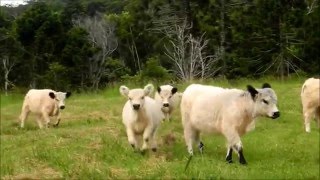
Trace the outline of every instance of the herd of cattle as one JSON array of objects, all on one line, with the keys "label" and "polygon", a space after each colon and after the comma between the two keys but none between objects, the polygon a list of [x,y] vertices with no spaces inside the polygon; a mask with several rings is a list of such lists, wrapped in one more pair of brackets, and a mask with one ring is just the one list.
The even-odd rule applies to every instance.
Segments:
[{"label": "herd of cattle", "polygon": [[[121,86],[119,90],[122,95],[128,99],[123,108],[122,115],[123,124],[125,125],[128,141],[134,149],[144,151],[148,149],[157,151],[156,132],[162,121],[170,120],[170,117],[175,108],[180,104],[181,116],[184,133],[184,138],[189,154],[193,156],[193,145],[198,145],[199,150],[202,154],[203,144],[200,140],[200,133],[213,133],[222,134],[227,140],[227,149],[226,161],[232,163],[232,151],[238,153],[240,164],[246,164],[240,137],[249,131],[255,129],[255,118],[263,116],[275,119],[280,116],[280,112],[277,107],[277,97],[275,92],[267,82],[257,89],[248,84],[247,90],[232,89],[196,84],[189,85],[184,92],[178,92],[177,88],[170,85],[164,85],[157,88],[154,98],[152,98],[154,87],[151,83],[142,88],[130,89],[125,86]],[[60,111],[65,108],[64,100],[72,94],[69,92],[59,92],[49,89],[43,89],[39,90],[33,89],[28,91],[24,100],[20,117],[21,128],[24,128],[24,122],[30,112],[36,115],[37,122],[40,128],[48,127],[52,116],[56,117],[57,121],[53,126],[58,126],[60,121]],[[320,79],[310,78],[303,83],[301,91],[301,100],[303,109],[304,123],[306,132],[310,132],[310,121],[315,118],[320,128]]]}]

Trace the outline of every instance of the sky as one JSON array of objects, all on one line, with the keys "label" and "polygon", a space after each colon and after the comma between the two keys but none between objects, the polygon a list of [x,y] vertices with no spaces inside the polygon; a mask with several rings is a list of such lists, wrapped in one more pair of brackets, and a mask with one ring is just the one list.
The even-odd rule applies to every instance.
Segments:
[{"label": "sky", "polygon": [[25,1],[24,3],[25,0],[0,0],[0,5],[2,6],[7,5],[18,6],[20,4],[25,4]]}]

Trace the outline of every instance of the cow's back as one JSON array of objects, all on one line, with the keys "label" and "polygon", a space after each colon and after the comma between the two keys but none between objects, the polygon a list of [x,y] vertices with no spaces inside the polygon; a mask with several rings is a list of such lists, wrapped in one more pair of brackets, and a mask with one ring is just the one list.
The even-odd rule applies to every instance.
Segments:
[{"label": "cow's back", "polygon": [[56,92],[50,89],[32,89],[30,90],[29,90],[25,97],[24,102],[25,105],[27,105],[30,111],[36,113],[40,113],[42,109],[42,107],[47,106],[53,103],[54,103],[54,99],[52,99],[49,95],[50,92]]},{"label": "cow's back", "polygon": [[201,95],[212,92],[219,92],[223,91],[223,88],[211,86],[204,85],[198,84],[190,84],[183,93],[182,95],[180,107],[181,111],[182,123],[184,124],[188,122],[190,117],[190,109],[192,108],[194,100],[197,99],[199,95]]},{"label": "cow's back", "polygon": [[[221,133],[225,127],[228,127],[231,120],[234,115],[232,114],[237,112],[237,108],[233,108],[236,106],[236,102],[238,98],[243,91],[234,89],[225,89],[217,91],[212,91],[200,94],[193,102],[190,111],[191,115],[190,116],[190,122],[194,128],[207,133]],[[224,121],[227,117],[228,121]]]}]

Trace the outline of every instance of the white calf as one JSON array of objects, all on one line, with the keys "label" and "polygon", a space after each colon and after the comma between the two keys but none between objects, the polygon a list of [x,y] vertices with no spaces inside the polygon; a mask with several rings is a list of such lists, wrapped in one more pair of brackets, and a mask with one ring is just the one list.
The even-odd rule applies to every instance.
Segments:
[{"label": "white calf", "polygon": [[165,116],[165,120],[169,121],[170,119],[170,117],[173,111],[176,107],[175,107],[180,99],[179,95],[180,94],[176,93],[178,89],[177,88],[170,85],[163,85],[157,88],[157,92],[155,94],[155,100],[159,103],[160,103],[162,107],[161,109],[163,112]]},{"label": "white calf", "polygon": [[36,114],[39,127],[40,128],[44,127],[43,126],[42,120],[46,121],[45,122],[45,127],[48,127],[50,120],[50,116],[54,116],[57,117],[57,121],[55,125],[53,126],[58,126],[61,118],[60,117],[60,110],[64,109],[65,105],[64,100],[70,96],[72,92],[57,92],[53,90],[49,89],[33,89],[29,90],[24,99],[22,110],[20,117],[21,127],[22,128],[24,127],[24,123],[27,117],[30,112]]},{"label": "white calf", "polygon": [[315,117],[315,120],[316,118],[318,124],[318,128],[320,128],[320,83],[320,79],[310,78],[304,82],[304,83],[302,87],[301,94],[301,98],[303,109],[304,122],[305,126],[305,131],[307,132],[311,132],[310,125],[310,123],[311,119]]},{"label": "white calf", "polygon": [[160,104],[153,99],[149,97],[153,90],[153,84],[148,84],[142,89],[133,89],[131,90],[125,86],[121,86],[119,90],[122,95],[128,98],[128,100],[124,105],[122,114],[123,124],[125,125],[128,139],[129,142],[133,148],[138,149],[138,136],[142,136],[143,140],[143,144],[141,150],[143,151],[149,148],[151,143],[151,149],[155,152],[157,147],[156,140],[156,131],[161,121],[164,117],[163,113],[162,113]]},{"label": "white calf", "polygon": [[217,87],[198,85],[190,85],[183,94],[181,102],[181,112],[185,141],[190,155],[193,155],[193,143],[198,144],[201,152],[202,152],[203,143],[200,140],[200,132],[209,133],[216,133],[224,135],[228,143],[228,150],[226,158],[226,162],[232,162],[232,150],[235,150],[239,156],[239,160],[241,164],[246,164],[246,161],[243,155],[243,149],[240,137],[250,130],[254,129],[255,123],[255,118],[261,116],[266,116],[274,119],[280,116],[280,114],[276,105],[277,99],[275,92],[272,90],[270,84],[264,84],[262,89],[256,89],[249,85],[247,87],[248,91],[245,91],[237,89],[225,89]]}]

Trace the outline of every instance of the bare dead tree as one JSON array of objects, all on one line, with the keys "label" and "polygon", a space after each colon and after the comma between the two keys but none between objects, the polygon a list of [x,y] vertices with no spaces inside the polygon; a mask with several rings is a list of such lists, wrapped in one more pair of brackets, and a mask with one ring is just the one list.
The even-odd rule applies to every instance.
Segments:
[{"label": "bare dead tree", "polygon": [[91,82],[93,88],[98,89],[100,81],[102,77],[105,73],[107,69],[105,63],[108,57],[116,50],[118,46],[118,42],[115,33],[115,26],[113,23],[109,22],[105,19],[99,15],[93,17],[82,17],[77,19],[72,22],[76,25],[84,29],[89,33],[88,37],[90,42],[92,43],[93,47],[100,49],[93,57],[89,59],[89,63],[88,78]]},{"label": "bare dead tree", "polygon": [[9,75],[16,63],[15,61],[11,60],[10,59],[8,56],[4,56],[2,59],[2,63],[4,71],[4,79],[5,81],[4,86],[5,94],[7,97],[8,88],[10,85],[13,86],[15,85],[9,80]]},{"label": "bare dead tree", "polygon": [[308,9],[307,14],[309,14],[313,12],[314,10],[314,9],[318,8],[318,5],[317,0],[306,0],[307,8]]},{"label": "bare dead tree", "polygon": [[187,20],[187,18],[182,18],[177,15],[175,10],[168,5],[163,5],[160,9],[158,13],[158,18],[153,20],[153,27],[149,29],[156,33],[163,35],[164,39],[168,39],[169,43],[165,47],[165,53],[168,58],[173,62],[174,66],[174,72],[180,80],[188,81],[196,78],[205,79],[213,76],[217,72],[217,68],[214,67],[217,60],[217,56],[207,54],[206,50],[209,40],[205,40],[205,33],[198,37],[194,37],[190,32],[192,25]]},{"label": "bare dead tree", "polygon": [[218,70],[214,66],[217,60],[216,56],[212,55],[208,55],[205,50],[209,41],[209,40],[204,39],[204,33],[201,37],[197,38],[194,37],[187,31],[190,27],[187,26],[187,22],[186,21],[181,25],[175,25],[175,31],[169,31],[173,34],[167,35],[175,38],[169,39],[170,47],[165,45],[166,52],[165,53],[174,64],[175,66],[175,72],[178,78],[185,81],[189,81],[196,78],[205,79],[214,75]]}]

